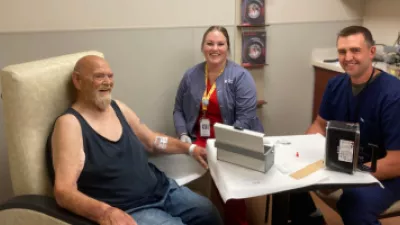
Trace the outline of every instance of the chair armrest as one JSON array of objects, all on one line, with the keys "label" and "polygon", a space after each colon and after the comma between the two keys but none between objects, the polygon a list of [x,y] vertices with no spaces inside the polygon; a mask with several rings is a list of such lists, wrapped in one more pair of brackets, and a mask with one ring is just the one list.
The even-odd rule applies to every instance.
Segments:
[{"label": "chair armrest", "polygon": [[19,209],[27,209],[39,212],[58,219],[70,224],[83,225],[92,225],[97,224],[85,218],[78,215],[72,213],[60,207],[56,202],[54,198],[48,196],[34,195],[21,195],[23,196],[18,196],[11,199],[0,205],[0,210],[14,209],[18,208]]}]

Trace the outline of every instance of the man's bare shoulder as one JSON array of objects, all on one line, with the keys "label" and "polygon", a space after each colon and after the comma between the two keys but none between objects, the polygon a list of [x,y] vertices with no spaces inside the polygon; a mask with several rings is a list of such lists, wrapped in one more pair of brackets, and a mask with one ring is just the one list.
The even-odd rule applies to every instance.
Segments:
[{"label": "man's bare shoulder", "polygon": [[119,107],[124,116],[127,120],[130,125],[132,126],[143,125],[140,119],[134,111],[128,106],[124,103],[118,100],[114,100]]},{"label": "man's bare shoulder", "polygon": [[127,105],[121,101],[119,100],[114,100],[122,112],[125,117],[129,120],[133,119],[137,119],[137,116],[135,112]]},{"label": "man's bare shoulder", "polygon": [[114,100],[118,106],[123,112],[126,111],[132,111],[132,109],[131,109],[123,102],[119,100],[114,99],[116,100]]},{"label": "man's bare shoulder", "polygon": [[75,152],[78,150],[82,150],[82,144],[83,138],[80,124],[78,120],[74,115],[70,114],[66,114],[61,116],[56,120],[55,125],[51,139],[53,151],[60,152]]},{"label": "man's bare shoulder", "polygon": [[66,134],[80,134],[80,132],[79,132],[81,128],[80,124],[78,120],[74,115],[70,114],[66,114],[57,118],[57,119],[55,123],[54,131],[59,133]]}]

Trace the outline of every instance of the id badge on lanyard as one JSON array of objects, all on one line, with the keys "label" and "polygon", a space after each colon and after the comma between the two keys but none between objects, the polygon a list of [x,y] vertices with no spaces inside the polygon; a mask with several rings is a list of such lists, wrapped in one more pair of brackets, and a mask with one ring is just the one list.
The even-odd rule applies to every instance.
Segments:
[{"label": "id badge on lanyard", "polygon": [[[210,121],[206,116],[207,108],[208,108],[210,95],[212,94],[213,89],[212,87],[208,95],[203,96],[202,103],[203,114],[201,119],[200,120],[200,136],[205,137],[210,137],[211,134],[210,133],[211,126]],[[215,85],[214,83],[213,87]]]},{"label": "id badge on lanyard", "polygon": [[[216,82],[213,84],[209,92],[207,94],[208,78],[208,67],[206,63],[205,68],[205,90],[202,99],[202,107],[203,115],[201,119],[200,120],[200,136],[205,137],[210,137],[211,133],[210,135],[211,126],[210,121],[206,116],[207,109],[209,105],[209,101],[212,94],[215,91],[216,87]],[[218,76],[223,72],[223,69],[222,69],[219,75]]]},{"label": "id badge on lanyard", "polygon": [[201,118],[200,123],[200,135],[203,137],[209,137],[210,135],[210,120],[207,118]]}]

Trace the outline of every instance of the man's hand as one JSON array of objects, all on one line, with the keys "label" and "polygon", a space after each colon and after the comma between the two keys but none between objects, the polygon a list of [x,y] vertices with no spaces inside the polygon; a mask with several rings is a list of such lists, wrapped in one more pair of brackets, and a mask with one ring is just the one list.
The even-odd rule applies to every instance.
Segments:
[{"label": "man's hand", "polygon": [[111,207],[107,209],[99,222],[100,225],[137,225],[137,224],[133,218],[129,215],[123,211],[117,208]]},{"label": "man's hand", "polygon": [[318,133],[324,135],[322,136],[326,136],[326,131],[327,121],[320,116],[318,115],[314,122],[312,124],[308,129],[306,132],[306,134],[316,134]]},{"label": "man's hand", "polygon": [[208,165],[206,161],[207,161],[207,152],[204,148],[197,146],[196,146],[193,151],[192,155],[194,159],[195,159],[201,164],[203,168],[208,169]]}]

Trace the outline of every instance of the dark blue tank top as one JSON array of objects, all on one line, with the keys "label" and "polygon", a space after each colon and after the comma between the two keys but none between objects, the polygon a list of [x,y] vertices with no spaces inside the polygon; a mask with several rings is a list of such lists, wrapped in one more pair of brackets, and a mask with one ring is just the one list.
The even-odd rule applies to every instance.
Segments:
[{"label": "dark blue tank top", "polygon": [[[133,131],[115,101],[111,101],[111,105],[115,112],[122,126],[123,131],[119,141],[111,141],[97,133],[76,110],[70,108],[63,114],[72,114],[79,120],[82,130],[83,144],[85,155],[85,161],[83,169],[77,183],[79,191],[93,198],[125,211],[140,206],[153,203],[159,201],[165,194],[168,188],[168,178],[152,164],[148,162],[147,152],[144,146]],[[52,165],[51,150],[51,136],[50,134],[47,145],[47,159],[49,171],[52,180],[54,183],[54,170]]]}]

